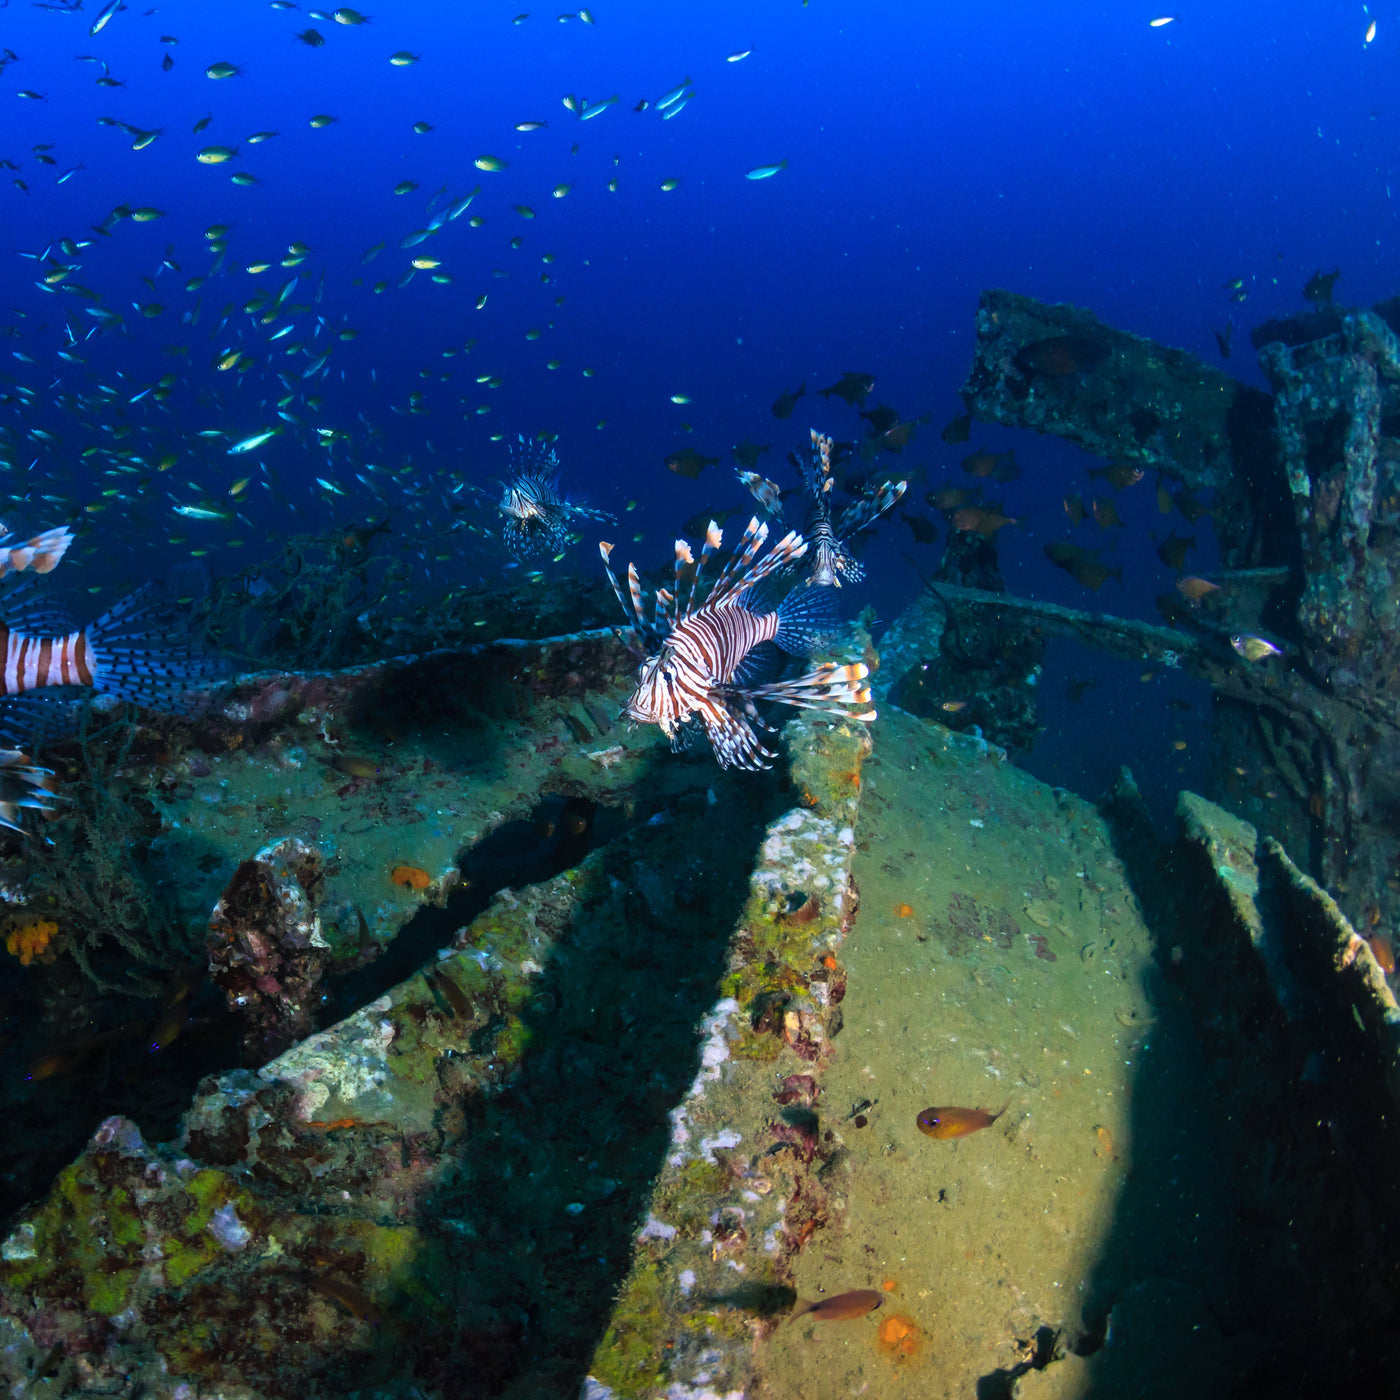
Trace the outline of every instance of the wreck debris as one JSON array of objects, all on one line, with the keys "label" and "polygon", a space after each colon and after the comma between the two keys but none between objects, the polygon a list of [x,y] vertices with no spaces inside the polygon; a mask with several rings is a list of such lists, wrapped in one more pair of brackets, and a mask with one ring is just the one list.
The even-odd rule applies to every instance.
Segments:
[{"label": "wreck debris", "polygon": [[211,979],[223,990],[230,1009],[244,1017],[243,1045],[245,1062],[251,1066],[264,1064],[311,1032],[319,1006],[319,985],[329,952],[315,907],[322,885],[322,859],[317,849],[291,836],[267,846],[238,866],[211,916],[206,942]]},{"label": "wreck debris", "polygon": [[[1258,327],[1251,336],[1275,391],[1271,398],[1180,352],[1106,326],[1085,310],[991,290],[980,301],[974,362],[961,394],[973,415],[1064,437],[1092,451],[1181,483],[1189,493],[1213,492],[1213,516],[1225,568],[1209,581],[1229,585],[1213,595],[1211,616],[1183,605],[1175,618],[1194,638],[1188,643],[1145,626],[993,597],[978,600],[943,589],[945,599],[958,610],[998,606],[1123,655],[1170,654],[1216,690],[1215,751],[1219,759],[1214,786],[1227,791],[1240,755],[1254,753],[1278,781],[1245,798],[1249,811],[1291,850],[1307,853],[1307,864],[1357,919],[1364,907],[1400,914],[1400,889],[1391,886],[1400,863],[1400,837],[1390,816],[1400,805],[1400,729],[1393,711],[1400,684],[1400,627],[1393,586],[1400,550],[1400,302],[1357,313],[1326,308]],[[1233,635],[1267,657],[1254,669],[1220,654]],[[1278,639],[1284,656],[1246,642],[1255,634]]]},{"label": "wreck debris", "polygon": [[[1002,289],[982,293],[976,320],[977,339],[972,367],[959,393],[974,417],[1060,436],[1097,455],[1178,481],[1192,493],[1214,489],[1228,508],[1278,484],[1271,398],[1188,354],[1108,326],[1084,309],[1064,304],[1049,304]],[[1251,539],[1258,508],[1236,522],[1227,518],[1221,536],[1246,555],[1265,552],[1266,541]]]}]

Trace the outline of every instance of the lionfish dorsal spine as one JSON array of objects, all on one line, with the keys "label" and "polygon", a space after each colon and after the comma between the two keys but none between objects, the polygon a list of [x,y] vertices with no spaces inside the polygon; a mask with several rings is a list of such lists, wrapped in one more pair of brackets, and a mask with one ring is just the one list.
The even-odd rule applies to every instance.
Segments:
[{"label": "lionfish dorsal spine", "polygon": [[675,617],[679,620],[689,615],[697,574],[697,568],[694,557],[688,542],[683,539],[677,539],[674,545],[675,553],[674,576],[674,593],[676,601]]},{"label": "lionfish dorsal spine", "polygon": [[627,573],[632,615],[635,617],[638,628],[645,634],[648,630],[646,620],[640,579],[634,563],[629,563]]},{"label": "lionfish dorsal spine", "polygon": [[610,555],[614,546],[608,542],[600,542],[599,549],[604,565],[605,570],[616,597],[625,615],[631,620],[634,616],[633,611],[615,573],[610,564]]},{"label": "lionfish dorsal spine", "polygon": [[[768,528],[754,516],[750,521],[736,549],[710,588],[704,606],[715,606],[722,602],[731,590],[731,582],[748,564],[767,538]],[[717,531],[720,541],[722,541],[722,532]]]},{"label": "lionfish dorsal spine", "polygon": [[663,636],[674,630],[677,613],[674,606],[675,594],[663,588],[659,588],[654,591],[653,608],[653,630],[656,635]]}]

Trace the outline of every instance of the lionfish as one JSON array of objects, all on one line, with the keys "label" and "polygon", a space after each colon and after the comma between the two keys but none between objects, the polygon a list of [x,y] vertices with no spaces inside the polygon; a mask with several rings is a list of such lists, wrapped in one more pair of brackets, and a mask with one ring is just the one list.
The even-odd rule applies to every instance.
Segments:
[{"label": "lionfish", "polygon": [[843,579],[858,583],[864,576],[864,569],[845,546],[851,538],[871,525],[900,500],[907,488],[907,481],[886,482],[874,496],[858,500],[845,509],[838,521],[833,522],[830,501],[832,440],[812,429],[810,452],[803,457],[790,455],[813,502],[803,527],[813,547],[813,561],[808,584],[840,587]]},{"label": "lionfish", "polygon": [[[222,674],[224,664],[195,647],[181,618],[163,600],[150,583],[118,603],[87,627],[59,632],[51,615],[11,602],[0,619],[0,740],[17,747],[0,751],[0,825],[16,827],[21,807],[48,808],[47,771],[32,764],[21,747],[52,739],[71,727],[77,711],[74,701],[88,692],[172,713],[191,713],[191,689]],[[0,537],[0,579],[12,572],[48,573],[57,566],[72,541],[72,533],[62,526],[18,545]]]},{"label": "lionfish", "polygon": [[765,579],[804,556],[808,545],[798,533],[790,532],[759,559],[769,528],[752,518],[736,551],[697,605],[696,592],[704,567],[723,541],[721,529],[711,520],[698,561],[685,540],[675,541],[674,588],[656,590],[650,621],[646,615],[637,568],[629,563],[626,595],[610,565],[611,543],[600,543],[600,551],[613,591],[650,652],[623,712],[632,721],[657,724],[679,751],[703,728],[721,766],[753,770],[769,768],[776,754],[763,745],[758,733],[775,733],[759,716],[754,702],[766,700],[862,721],[874,720],[875,710],[854,713],[841,706],[870,704],[864,663],[826,663],[793,680],[755,683],[765,664],[762,644],[769,643],[792,655],[806,656],[831,624],[831,594],[825,590],[794,588],[773,610],[764,610],[757,588]]},{"label": "lionfish", "polygon": [[503,488],[499,509],[504,519],[502,535],[507,547],[519,562],[538,554],[561,552],[566,545],[575,520],[586,518],[610,523],[615,517],[605,512],[569,501],[560,491],[558,458],[552,447],[527,440],[521,435],[517,449],[512,445],[512,471]]}]

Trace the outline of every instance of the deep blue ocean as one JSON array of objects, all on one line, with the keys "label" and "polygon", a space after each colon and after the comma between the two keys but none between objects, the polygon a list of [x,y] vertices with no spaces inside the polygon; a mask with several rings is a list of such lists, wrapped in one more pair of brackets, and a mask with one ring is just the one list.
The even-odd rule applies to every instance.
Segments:
[{"label": "deep blue ocean", "polygon": [[[1394,293],[1397,45],[1400,21],[1358,5],[1230,3],[1179,12],[1125,4],[615,3],[566,14],[487,3],[376,3],[358,14],[260,3],[130,3],[98,25],[101,5],[9,2],[0,11],[1,265],[0,518],[20,533],[70,520],[85,530],[64,576],[94,588],[164,575],[196,558],[207,571],[244,567],[290,532],[390,519],[394,544],[428,591],[510,567],[497,542],[449,526],[473,518],[494,525],[491,497],[515,435],[556,434],[566,491],[618,515],[544,568],[543,588],[598,569],[595,534],[646,568],[664,563],[683,524],[702,511],[753,509],[734,477],[734,444],[771,444],[758,469],[792,486],[785,457],[816,428],[845,440],[865,432],[854,406],[816,393],[850,370],[875,376],[869,400],[929,422],[878,469],[910,473],[913,511],[976,448],[1016,451],[1024,476],[1004,489],[1000,565],[1013,593],[1147,617],[1173,577],[1154,550],[1180,521],[1157,514],[1150,481],[1115,497],[1123,529],[1075,533],[1125,572],[1094,597],[1044,559],[1043,546],[1070,531],[1060,503],[1098,462],[1060,442],[980,423],[965,448],[940,441],[970,362],[978,293],[993,286],[1085,307],[1112,324],[1221,363],[1214,332],[1235,323],[1229,373],[1263,386],[1247,334],[1261,320],[1305,309],[1301,289],[1313,272],[1340,269],[1336,300],[1362,306]],[[1198,717],[1165,710],[1176,689],[1066,646],[1052,648],[1035,771],[1093,794],[1125,758],[1189,783],[1205,745]],[[870,580],[843,601],[889,620],[914,596],[944,547],[919,543],[896,513],[865,551]],[[720,460],[692,480],[666,470],[665,456],[686,449]],[[1060,698],[1069,679],[1100,678],[1077,710]],[[770,406],[799,385],[807,391],[785,421]],[[278,427],[257,450],[230,455],[231,443]],[[174,508],[201,504],[233,519],[189,519]],[[1214,559],[1205,519],[1193,568]],[[1190,739],[1184,754],[1156,742],[1170,730]]]}]

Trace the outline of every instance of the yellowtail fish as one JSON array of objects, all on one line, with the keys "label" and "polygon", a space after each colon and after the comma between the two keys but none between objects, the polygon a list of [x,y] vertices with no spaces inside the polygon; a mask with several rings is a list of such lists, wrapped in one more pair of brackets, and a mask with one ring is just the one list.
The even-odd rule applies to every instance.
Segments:
[{"label": "yellowtail fish", "polygon": [[230,521],[235,518],[232,512],[214,506],[196,505],[179,505],[173,507],[174,513],[183,517],[207,521]]},{"label": "yellowtail fish", "polygon": [[262,445],[281,432],[280,428],[271,428],[245,438],[231,446],[228,450],[229,455],[236,455],[251,452]]},{"label": "yellowtail fish", "polygon": [[684,96],[691,85],[691,80],[688,76],[683,82],[669,91],[656,101],[655,105],[658,110],[663,110],[672,105]]},{"label": "yellowtail fish", "polygon": [[768,179],[787,168],[789,162],[785,159],[775,164],[756,167],[746,172],[745,178],[752,181]]},{"label": "yellowtail fish", "polygon": [[0,750],[0,826],[22,832],[21,819],[25,810],[50,811],[55,810],[56,800],[51,790],[53,775],[51,771],[34,765],[26,754],[19,749]]}]

